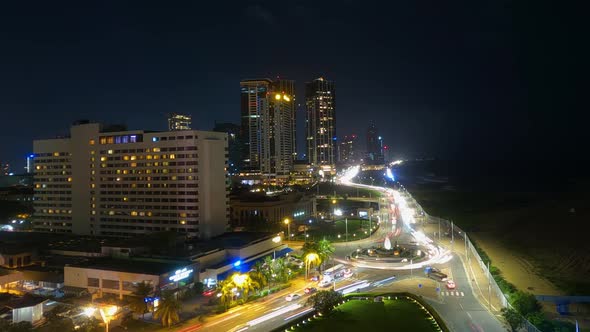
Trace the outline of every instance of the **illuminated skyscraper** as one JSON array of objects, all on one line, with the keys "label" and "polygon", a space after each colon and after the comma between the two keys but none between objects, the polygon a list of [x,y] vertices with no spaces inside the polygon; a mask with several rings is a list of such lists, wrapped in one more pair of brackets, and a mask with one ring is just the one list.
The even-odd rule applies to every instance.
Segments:
[{"label": "illuminated skyscraper", "polygon": [[359,159],[358,150],[358,144],[357,135],[348,135],[350,136],[345,136],[340,140],[339,145],[339,162],[342,164],[350,164],[354,163]]},{"label": "illuminated skyscraper", "polygon": [[258,173],[265,177],[287,177],[292,169],[294,157],[296,151],[295,128],[295,104],[294,81],[287,80],[254,79],[241,81],[241,107],[242,131],[246,145],[244,159],[245,172]]},{"label": "illuminated skyscraper", "polygon": [[173,113],[169,115],[168,122],[169,131],[184,130],[191,130],[191,115],[186,115]]},{"label": "illuminated skyscraper", "polygon": [[322,78],[318,78],[311,82],[306,82],[306,107],[307,115],[306,119],[307,133],[307,156],[312,166],[328,166],[333,169],[337,158],[336,151],[336,118],[335,113],[336,103],[336,99],[334,82],[326,80]]},{"label": "illuminated skyscraper", "polygon": [[381,164],[384,162],[383,153],[383,141],[381,136],[379,136],[377,127],[375,126],[374,122],[370,122],[369,126],[367,130],[366,139],[367,146],[366,147],[367,151],[367,155],[366,162],[369,164]]}]

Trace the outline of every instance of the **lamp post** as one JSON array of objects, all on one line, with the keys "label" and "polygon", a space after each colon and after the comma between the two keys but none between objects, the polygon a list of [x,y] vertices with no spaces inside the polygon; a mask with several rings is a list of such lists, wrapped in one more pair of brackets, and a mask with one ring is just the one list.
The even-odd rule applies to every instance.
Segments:
[{"label": "lamp post", "polygon": [[284,222],[287,225],[288,229],[288,239],[290,240],[291,235],[290,232],[290,221],[287,217],[286,219],[285,217]]},{"label": "lamp post", "polygon": [[348,242],[348,233],[347,222],[347,218],[345,218],[345,224],[346,238],[346,242]]},{"label": "lamp post", "polygon": [[[277,244],[281,242],[281,237],[279,235],[275,236],[272,240],[273,242]],[[273,260],[276,259],[276,248],[277,247],[273,248]]]}]

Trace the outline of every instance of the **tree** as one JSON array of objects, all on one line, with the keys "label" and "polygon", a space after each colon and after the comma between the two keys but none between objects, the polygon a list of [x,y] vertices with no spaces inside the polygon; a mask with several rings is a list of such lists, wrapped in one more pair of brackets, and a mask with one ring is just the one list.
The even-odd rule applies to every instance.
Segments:
[{"label": "tree", "polygon": [[60,315],[63,313],[67,311],[68,309],[65,305],[61,304],[57,304],[52,310],[48,311],[43,314],[47,321],[49,323],[63,319],[64,318]]},{"label": "tree", "polygon": [[502,315],[510,329],[508,331],[515,332],[522,326],[524,322],[522,317],[517,311],[512,308],[503,308],[501,311]]},{"label": "tree", "polygon": [[105,329],[101,326],[101,321],[94,317],[90,317],[82,323],[78,331],[85,332],[101,332]]},{"label": "tree", "polygon": [[257,284],[257,289],[261,289],[265,287],[268,283],[267,274],[263,271],[264,269],[263,262],[259,261],[255,264],[254,268],[249,274],[250,279]]},{"label": "tree", "polygon": [[320,291],[310,297],[307,301],[307,305],[311,305],[315,310],[323,315],[327,315],[331,313],[336,305],[338,305],[343,299],[342,294],[333,290],[329,290],[327,291]]},{"label": "tree", "polygon": [[29,332],[33,331],[33,328],[31,323],[26,321],[20,321],[22,322],[15,323],[10,325],[7,331],[10,332]]},{"label": "tree", "polygon": [[144,299],[149,296],[153,292],[153,288],[151,284],[147,282],[143,281],[135,285],[135,289],[132,293],[133,295],[130,299],[129,307],[135,313],[143,315],[147,310],[147,305]]},{"label": "tree", "polygon": [[285,259],[282,257],[275,260],[274,261],[272,265],[272,269],[273,273],[280,282],[286,282],[288,279],[288,270]]},{"label": "tree", "polygon": [[318,242],[317,246],[317,253],[319,256],[322,263],[322,265],[326,262],[328,261],[335,251],[335,249],[331,242],[325,239],[323,239]]},{"label": "tree", "polygon": [[533,294],[526,292],[522,292],[520,291],[515,294],[515,298],[513,302],[513,306],[517,312],[526,317],[531,314],[536,312],[540,312],[542,308],[540,304],[536,298]]},{"label": "tree", "polygon": [[195,282],[192,288],[194,292],[196,295],[200,295],[204,292],[204,288],[205,288],[203,283],[201,282]]},{"label": "tree", "polygon": [[227,279],[218,283],[218,288],[221,294],[220,300],[221,304],[225,310],[229,309],[231,302],[233,298],[233,290],[234,286],[231,280]]},{"label": "tree", "polygon": [[262,265],[262,272],[264,275],[267,281],[269,288],[271,287],[271,284],[273,280],[273,272],[272,267],[274,263],[273,259],[269,256],[268,256],[264,259],[264,263]]},{"label": "tree", "polygon": [[169,327],[176,323],[180,320],[179,313],[181,309],[181,304],[176,298],[174,293],[170,291],[164,291],[161,298],[160,302],[154,314],[154,318],[161,320],[163,326]]}]

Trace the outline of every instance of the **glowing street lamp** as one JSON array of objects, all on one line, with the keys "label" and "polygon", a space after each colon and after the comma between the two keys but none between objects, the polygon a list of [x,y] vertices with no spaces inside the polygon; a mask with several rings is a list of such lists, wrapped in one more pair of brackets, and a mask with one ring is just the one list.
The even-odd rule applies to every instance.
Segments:
[{"label": "glowing street lamp", "polygon": [[292,238],[291,237],[290,228],[290,221],[287,217],[286,219],[285,217],[284,222],[286,224],[288,228],[288,239]]},{"label": "glowing street lamp", "polygon": [[[279,243],[281,242],[281,237],[278,235],[272,238],[272,240],[273,242],[278,244]],[[273,249],[273,259],[276,259],[276,251],[277,250]]]},{"label": "glowing street lamp", "polygon": [[242,288],[245,283],[247,282],[248,276],[247,274],[239,274],[237,273],[232,276],[232,281],[238,288]]},{"label": "glowing street lamp", "polygon": [[316,264],[320,262],[320,258],[318,254],[316,253],[310,253],[306,255],[304,259],[306,264],[306,282],[308,279],[308,270],[312,263],[316,263]]}]

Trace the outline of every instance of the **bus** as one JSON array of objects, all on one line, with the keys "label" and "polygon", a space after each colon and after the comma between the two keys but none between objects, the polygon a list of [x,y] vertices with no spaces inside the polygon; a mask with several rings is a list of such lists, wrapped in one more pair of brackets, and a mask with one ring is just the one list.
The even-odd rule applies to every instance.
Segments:
[{"label": "bus", "polygon": [[322,279],[320,282],[320,287],[326,287],[332,283],[332,282],[351,277],[352,273],[351,269],[346,267],[344,264],[338,264],[324,271],[322,275]]}]

